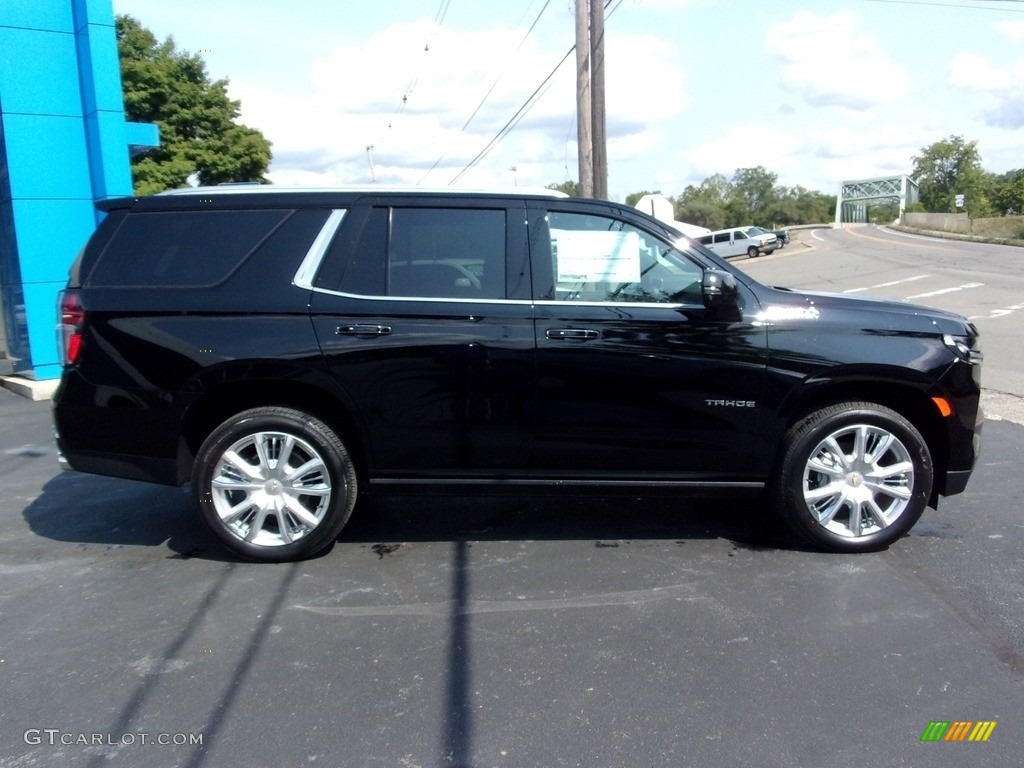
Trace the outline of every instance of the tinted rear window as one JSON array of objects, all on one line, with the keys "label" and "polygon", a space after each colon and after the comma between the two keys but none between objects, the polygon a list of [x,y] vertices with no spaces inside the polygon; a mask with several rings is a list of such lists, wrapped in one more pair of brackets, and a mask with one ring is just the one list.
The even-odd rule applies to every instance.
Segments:
[{"label": "tinted rear window", "polygon": [[246,210],[242,211],[181,211],[128,214],[86,279],[86,285],[97,287],[198,287],[220,283],[243,263],[249,254],[280,225],[291,212],[286,210]]},{"label": "tinted rear window", "polygon": [[355,225],[344,228],[327,254],[327,265],[316,282],[318,286],[329,287],[328,277],[336,270],[331,266],[351,250],[352,255],[340,283],[341,292],[357,295],[431,298],[500,299],[505,297],[506,257],[506,213],[504,209],[459,208],[380,207],[372,210],[361,228]]}]

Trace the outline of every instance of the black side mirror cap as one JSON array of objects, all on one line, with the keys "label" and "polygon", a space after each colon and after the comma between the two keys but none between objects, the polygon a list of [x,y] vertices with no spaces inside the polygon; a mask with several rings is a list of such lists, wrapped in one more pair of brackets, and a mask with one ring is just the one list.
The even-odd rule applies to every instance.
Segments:
[{"label": "black side mirror cap", "polygon": [[708,269],[703,272],[702,283],[702,294],[705,307],[711,310],[720,311],[734,310],[738,308],[739,300],[739,293],[735,276],[728,272],[716,269]]}]

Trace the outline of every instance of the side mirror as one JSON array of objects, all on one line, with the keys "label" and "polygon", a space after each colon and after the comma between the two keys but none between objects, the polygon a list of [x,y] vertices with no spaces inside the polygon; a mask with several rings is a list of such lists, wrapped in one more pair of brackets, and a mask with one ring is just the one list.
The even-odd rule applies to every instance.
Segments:
[{"label": "side mirror", "polygon": [[735,276],[728,272],[716,269],[708,269],[703,272],[702,283],[702,294],[705,307],[718,312],[734,310],[738,308],[739,300],[739,293]]}]

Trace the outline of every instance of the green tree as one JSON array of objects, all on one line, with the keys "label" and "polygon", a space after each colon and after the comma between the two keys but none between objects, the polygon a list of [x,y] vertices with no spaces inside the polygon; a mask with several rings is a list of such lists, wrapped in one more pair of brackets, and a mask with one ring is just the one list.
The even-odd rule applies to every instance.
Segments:
[{"label": "green tree", "polygon": [[768,218],[773,225],[781,226],[830,222],[834,217],[836,196],[806,189],[799,185],[794,187],[776,187],[772,204],[767,209]]},{"label": "green tree", "polygon": [[993,175],[991,180],[990,195],[994,211],[1000,215],[1024,215],[1024,169],[1015,169],[1000,175]]},{"label": "green tree", "polygon": [[635,207],[639,200],[646,195],[652,194],[661,194],[661,190],[654,190],[652,191],[644,191],[631,193],[626,196],[625,201],[626,206]]},{"label": "green tree", "polygon": [[722,174],[715,174],[705,179],[699,186],[688,185],[675,201],[675,216],[677,220],[712,229],[720,229],[725,226],[727,206],[733,194],[731,182]]},{"label": "green tree", "polygon": [[775,186],[777,179],[777,174],[769,172],[762,165],[754,168],[741,168],[736,170],[732,179],[732,194],[727,207],[727,226],[750,224],[766,226],[771,223],[771,207],[776,199]]},{"label": "green tree", "polygon": [[572,180],[568,180],[560,183],[551,183],[546,186],[547,189],[551,189],[557,191],[562,192],[571,197],[580,197],[580,188],[578,182]]},{"label": "green tree", "polygon": [[696,199],[676,205],[675,216],[677,220],[714,230],[725,228],[726,210],[724,206],[700,199]]},{"label": "green tree", "polygon": [[976,141],[964,141],[962,136],[953,135],[948,138],[934,143],[922,149],[920,154],[912,158],[913,168],[912,175],[920,184],[920,200],[929,212],[956,212],[955,195],[962,194],[966,199],[965,211],[974,216],[987,216],[992,212],[987,194],[988,177],[982,167]]},{"label": "green tree", "polygon": [[775,186],[776,175],[759,166],[755,168],[738,169],[732,180],[721,174],[714,174],[697,186],[688,185],[675,201],[675,216],[678,220],[714,229],[751,224],[769,227],[823,223],[833,220],[837,196],[809,190],[800,186],[793,187]]},{"label": "green tree", "polygon": [[160,132],[160,145],[132,161],[135,193],[142,195],[185,186],[192,176],[202,185],[213,185],[225,182],[254,181],[267,183],[265,176],[271,157],[270,142],[257,130],[238,123],[240,103],[227,96],[227,80],[210,81],[200,55],[177,50],[171,37],[160,44],[152,33],[131,16],[117,15],[116,30],[123,85],[126,118],[130,121],[156,123]]}]

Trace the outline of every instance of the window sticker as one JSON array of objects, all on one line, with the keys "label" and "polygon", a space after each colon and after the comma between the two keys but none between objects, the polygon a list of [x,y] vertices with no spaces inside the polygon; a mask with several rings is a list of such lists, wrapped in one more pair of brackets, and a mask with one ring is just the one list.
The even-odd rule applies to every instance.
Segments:
[{"label": "window sticker", "polygon": [[564,283],[630,283],[639,282],[641,274],[639,234],[635,231],[600,231],[552,230],[552,241],[557,267],[557,283]]}]

